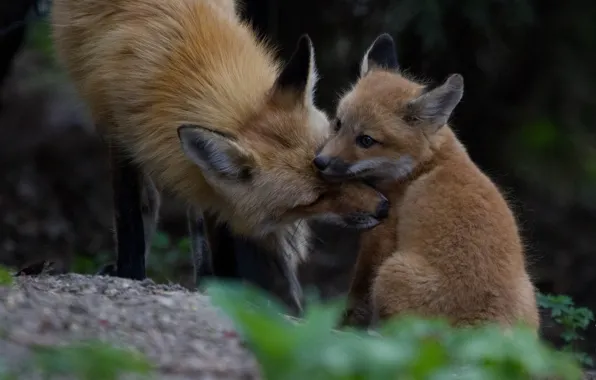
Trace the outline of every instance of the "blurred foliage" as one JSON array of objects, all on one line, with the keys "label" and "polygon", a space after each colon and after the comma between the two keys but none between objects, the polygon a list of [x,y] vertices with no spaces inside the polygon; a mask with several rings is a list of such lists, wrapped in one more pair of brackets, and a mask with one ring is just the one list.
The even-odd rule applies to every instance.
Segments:
[{"label": "blurred foliage", "polygon": [[255,288],[232,283],[211,283],[207,288],[207,292],[216,304],[222,308],[233,321],[259,361],[265,379],[380,379],[393,378],[397,375],[401,379],[525,379],[558,376],[563,379],[581,379],[581,370],[575,361],[566,353],[555,351],[537,339],[530,330],[523,327],[516,327],[507,335],[495,326],[454,329],[443,320],[429,320],[413,318],[396,318],[387,322],[378,331],[379,335],[353,329],[342,331],[334,330],[343,309],[343,302],[337,302],[324,304],[311,303],[306,311],[304,319],[297,322],[291,321],[282,315],[284,309]]},{"label": "blurred foliage", "polygon": [[549,310],[551,317],[564,328],[561,336],[565,343],[563,349],[574,354],[578,361],[584,365],[592,367],[594,363],[593,359],[583,352],[575,352],[578,341],[585,339],[577,330],[584,331],[594,319],[594,315],[592,311],[583,307],[575,307],[574,303],[570,297],[565,295],[538,294],[538,302],[539,306]]},{"label": "blurred foliage", "polygon": [[54,55],[53,45],[51,35],[51,27],[47,18],[43,18],[34,21],[31,23],[27,32],[27,37],[25,43],[29,48],[32,48],[44,54],[45,57],[53,61]]},{"label": "blurred foliage", "polygon": [[13,282],[13,276],[11,270],[3,266],[0,266],[0,286],[7,286],[12,284]]},{"label": "blurred foliage", "polygon": [[191,263],[190,240],[186,237],[174,240],[166,233],[162,231],[158,231],[154,236],[152,244],[151,258],[149,259],[147,271],[149,276],[157,282],[180,282],[178,276],[182,266],[187,266]]},{"label": "blurred foliage", "polygon": [[8,370],[6,365],[0,367],[0,380],[15,380],[25,373],[29,373],[33,370],[38,371],[44,375],[43,379],[51,379],[60,376],[70,375],[81,380],[114,380],[119,379],[121,375],[133,373],[145,375],[142,378],[146,378],[154,368],[145,356],[135,351],[122,349],[99,341],[89,341],[91,342],[76,343],[64,346],[49,347],[41,346],[33,348],[33,354],[30,360],[26,362],[21,370]]}]

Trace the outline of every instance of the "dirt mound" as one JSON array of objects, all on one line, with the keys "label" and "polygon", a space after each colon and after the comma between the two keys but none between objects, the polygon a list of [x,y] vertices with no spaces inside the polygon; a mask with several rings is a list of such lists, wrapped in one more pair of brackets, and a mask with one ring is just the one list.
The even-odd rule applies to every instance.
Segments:
[{"label": "dirt mound", "polygon": [[141,282],[109,277],[68,274],[55,276],[18,277],[15,284],[9,287],[0,287],[0,355],[5,365],[16,366],[26,361],[31,355],[31,346],[53,346],[87,340],[99,340],[111,343],[119,347],[133,348],[145,354],[158,370],[157,377],[161,379],[259,379],[256,361],[242,345],[229,320],[217,309],[211,305],[207,296],[189,291],[179,285],[157,285],[148,279]]}]

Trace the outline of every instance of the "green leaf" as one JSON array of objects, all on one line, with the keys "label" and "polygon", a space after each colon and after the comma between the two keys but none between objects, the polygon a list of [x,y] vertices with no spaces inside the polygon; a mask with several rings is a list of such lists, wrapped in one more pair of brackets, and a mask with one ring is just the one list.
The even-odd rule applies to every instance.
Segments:
[{"label": "green leaf", "polygon": [[170,239],[166,233],[157,231],[154,236],[152,242],[152,248],[158,250],[163,250],[168,249],[171,245]]},{"label": "green leaf", "polygon": [[0,266],[0,286],[5,286],[12,285],[14,281],[14,278],[11,272],[6,268],[2,266]]},{"label": "green leaf", "polygon": [[[289,380],[382,379],[392,378],[415,379],[472,379],[493,380],[505,379],[526,379],[530,376],[558,375],[566,379],[577,379],[581,371],[571,356],[557,352],[537,339],[534,332],[521,326],[514,328],[510,334],[505,334],[495,326],[486,326],[482,328],[452,328],[442,319],[429,320],[408,316],[396,317],[385,323],[379,329],[380,335],[374,336],[361,330],[338,331],[334,328],[343,306],[341,302],[322,303],[311,300],[306,310],[303,321],[295,325],[280,315],[281,307],[274,302],[270,302],[262,291],[235,283],[220,283],[210,283],[206,290],[213,300],[233,321],[254,353],[260,365],[264,378]],[[553,301],[567,302],[560,298]]]},{"label": "green leaf", "polygon": [[80,378],[90,380],[116,380],[120,374],[129,373],[149,374],[152,369],[151,365],[145,357],[136,352],[117,348],[102,342],[86,342],[60,347],[34,347],[34,360],[38,368],[44,373],[50,375],[75,375]]},{"label": "green leaf", "polygon": [[552,147],[557,144],[560,135],[560,131],[554,124],[547,120],[540,120],[522,127],[519,132],[522,143],[529,149],[534,151],[541,152]]},{"label": "green leaf", "polygon": [[190,252],[191,246],[191,242],[189,238],[182,238],[184,239],[180,239],[177,245],[177,249],[180,251],[185,253]]}]

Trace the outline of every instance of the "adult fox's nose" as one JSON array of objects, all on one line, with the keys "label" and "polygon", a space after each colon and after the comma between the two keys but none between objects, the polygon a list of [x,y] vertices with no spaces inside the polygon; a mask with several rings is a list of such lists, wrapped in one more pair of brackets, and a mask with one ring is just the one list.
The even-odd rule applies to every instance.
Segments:
[{"label": "adult fox's nose", "polygon": [[385,199],[381,201],[377,207],[376,212],[376,217],[379,219],[384,219],[388,217],[389,215],[389,211],[390,205],[389,200]]},{"label": "adult fox's nose", "polygon": [[329,157],[319,155],[314,158],[313,163],[316,168],[321,171],[325,169],[329,166],[330,162],[331,161]]}]

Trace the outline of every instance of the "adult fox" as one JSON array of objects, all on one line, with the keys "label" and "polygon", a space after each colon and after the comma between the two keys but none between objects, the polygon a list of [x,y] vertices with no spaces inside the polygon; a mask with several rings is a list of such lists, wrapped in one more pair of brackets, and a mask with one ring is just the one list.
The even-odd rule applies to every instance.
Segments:
[{"label": "adult fox", "polygon": [[444,317],[456,325],[467,325],[485,322],[499,323],[506,326],[522,321],[536,330],[539,324],[534,288],[526,270],[523,250],[514,216],[497,187],[472,161],[465,149],[447,123],[453,111],[463,97],[463,77],[458,74],[451,75],[444,83],[434,88],[421,85],[400,75],[393,39],[387,34],[381,34],[370,46],[363,58],[359,80],[340,100],[334,121],[335,133],[323,146],[314,160],[322,175],[333,182],[357,179],[369,181],[390,200],[389,218],[372,230],[364,232],[349,295],[349,305],[345,322],[349,324],[367,324],[399,314],[410,313],[428,317]]},{"label": "adult fox", "polygon": [[144,279],[146,248],[157,218],[158,198],[156,188],[166,189],[206,215],[209,244],[214,259],[218,254],[218,224],[226,224],[234,235],[257,238],[264,249],[278,251],[287,259],[288,276],[294,276],[295,263],[306,256],[308,232],[301,218],[319,216],[331,222],[358,228],[368,228],[376,225],[388,202],[374,190],[364,185],[330,186],[317,177],[310,160],[328,133],[328,117],[314,105],[313,93],[317,79],[313,46],[307,35],[301,37],[295,52],[285,67],[274,59],[272,50],[239,18],[234,0],[54,0],[52,12],[53,38],[57,53],[91,111],[99,132],[109,142],[114,180],[116,237],[118,254],[117,276]]}]

